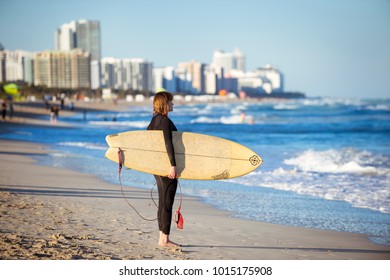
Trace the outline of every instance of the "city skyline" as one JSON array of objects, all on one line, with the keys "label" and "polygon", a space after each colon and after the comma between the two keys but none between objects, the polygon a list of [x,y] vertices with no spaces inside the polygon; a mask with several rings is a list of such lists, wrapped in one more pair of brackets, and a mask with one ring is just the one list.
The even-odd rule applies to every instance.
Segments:
[{"label": "city skyline", "polygon": [[[156,67],[175,66],[180,62],[195,60],[204,63],[211,63],[213,52],[218,49],[231,51],[237,47],[246,55],[247,72],[271,63],[285,74],[285,91],[303,91],[309,96],[370,97],[390,97],[390,87],[387,80],[390,75],[390,3],[385,1],[319,1],[314,3],[310,1],[199,1],[194,2],[186,1],[118,1],[70,1],[53,5],[52,1],[14,1],[0,0],[0,42],[8,50],[22,49],[29,51],[38,51],[54,49],[54,33],[63,23],[83,19],[100,21],[102,32],[102,57],[131,58],[143,58],[152,62]],[[11,14],[17,14],[17,18],[10,18]]]}]

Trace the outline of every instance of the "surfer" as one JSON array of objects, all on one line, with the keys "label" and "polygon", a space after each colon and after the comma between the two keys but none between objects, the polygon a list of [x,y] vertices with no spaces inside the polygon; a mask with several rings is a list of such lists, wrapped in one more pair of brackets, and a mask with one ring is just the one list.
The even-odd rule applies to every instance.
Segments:
[{"label": "surfer", "polygon": [[167,177],[154,175],[158,189],[159,199],[157,217],[160,234],[159,239],[159,245],[163,247],[175,247],[179,245],[169,240],[172,217],[174,200],[178,184],[177,177],[178,176],[176,166],[176,162],[174,152],[174,148],[172,140],[172,131],[177,131],[177,129],[173,122],[168,118],[168,112],[173,112],[173,96],[170,92],[164,91],[156,92],[153,102],[153,116],[147,130],[162,130],[166,149],[170,162],[171,167],[167,172]]}]

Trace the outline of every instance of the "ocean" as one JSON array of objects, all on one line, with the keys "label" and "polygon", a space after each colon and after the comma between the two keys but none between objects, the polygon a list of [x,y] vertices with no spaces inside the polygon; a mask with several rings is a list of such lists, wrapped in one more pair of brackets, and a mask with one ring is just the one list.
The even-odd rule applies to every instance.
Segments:
[{"label": "ocean", "polygon": [[[264,162],[257,170],[243,177],[220,181],[180,180],[183,194],[197,196],[204,202],[220,209],[231,211],[234,217],[279,224],[367,234],[371,242],[390,246],[390,100],[374,100],[331,98],[308,98],[281,102],[273,101],[263,103],[247,101],[227,102],[187,103],[182,100],[175,101],[174,111],[169,115],[179,130],[213,135],[235,141],[252,149],[262,157]],[[151,106],[133,106],[130,102],[128,112],[88,112],[85,119],[83,113],[60,119],[73,124],[74,128],[59,128],[19,125],[10,127],[0,138],[24,140],[46,144],[56,151],[48,156],[33,156],[41,164],[67,168],[81,172],[94,174],[104,180],[118,184],[117,164],[104,158],[106,147],[105,135],[126,131],[146,129],[151,117]],[[131,170],[122,171],[123,185],[151,189],[154,184],[154,176]],[[185,213],[185,204],[181,210]]]}]

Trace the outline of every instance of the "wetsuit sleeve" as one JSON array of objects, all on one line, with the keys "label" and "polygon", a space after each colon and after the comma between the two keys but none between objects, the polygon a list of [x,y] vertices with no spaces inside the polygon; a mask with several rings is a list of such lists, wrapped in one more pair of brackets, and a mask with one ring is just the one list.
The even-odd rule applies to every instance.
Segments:
[{"label": "wetsuit sleeve", "polygon": [[163,130],[164,140],[165,142],[166,150],[168,154],[171,166],[176,166],[175,156],[174,152],[174,148],[172,138],[172,130],[170,126],[170,122],[168,118],[166,117],[164,117],[161,122],[161,129]]}]

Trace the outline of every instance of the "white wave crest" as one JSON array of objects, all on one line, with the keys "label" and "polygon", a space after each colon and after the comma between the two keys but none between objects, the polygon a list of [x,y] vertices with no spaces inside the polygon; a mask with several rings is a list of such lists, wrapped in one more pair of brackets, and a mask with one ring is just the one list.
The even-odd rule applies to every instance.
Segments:
[{"label": "white wave crest", "polygon": [[218,118],[211,118],[202,116],[197,118],[193,120],[191,120],[191,122],[192,124],[197,123],[220,123],[220,119]]},{"label": "white wave crest", "polygon": [[351,173],[371,175],[385,175],[390,174],[390,170],[385,168],[379,168],[371,165],[376,161],[371,153],[364,151],[357,151],[353,149],[347,149],[337,150],[333,149],[322,151],[316,151],[311,149],[305,151],[296,157],[284,160],[285,164],[294,166],[301,171],[310,172],[333,173]]},{"label": "white wave crest", "polygon": [[59,142],[61,143],[57,143],[61,146],[78,147],[89,149],[101,150],[105,150],[107,149],[107,145],[95,143],[85,142]]},{"label": "white wave crest", "polygon": [[281,167],[271,171],[261,171],[253,172],[243,177],[232,179],[231,181],[246,185],[264,187],[286,191],[291,191],[300,194],[323,198],[329,200],[335,200],[349,202],[353,207],[366,208],[385,213],[390,213],[390,188],[386,186],[390,185],[390,178],[381,176],[360,176],[359,181],[350,177],[356,177],[356,174],[344,174],[324,173],[306,172],[295,168],[290,170]]},{"label": "white wave crest", "polygon": [[323,97],[325,98],[311,99],[304,99],[300,101],[303,105],[308,106],[326,106],[343,105],[347,106],[351,105],[356,106],[362,105],[362,103],[360,99],[346,98],[329,98]]},{"label": "white wave crest", "polygon": [[233,124],[238,124],[243,123],[242,117],[239,115],[233,115],[229,116],[223,116],[219,118],[211,118],[202,116],[190,121],[192,124],[195,123],[207,123],[212,124],[210,123]]},{"label": "white wave crest", "polygon": [[273,106],[273,109],[276,110],[294,110],[299,108],[300,107],[296,104],[280,103],[281,104],[277,104]]},{"label": "white wave crest", "polygon": [[364,109],[372,111],[390,111],[390,105],[386,104],[377,104],[375,105],[369,105],[365,107],[364,108]]},{"label": "white wave crest", "polygon": [[147,121],[89,121],[91,122],[87,122],[92,125],[103,126],[115,126],[141,128],[145,128],[148,126],[149,122]]}]

